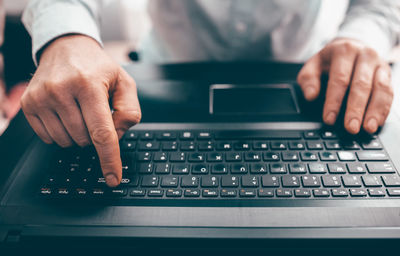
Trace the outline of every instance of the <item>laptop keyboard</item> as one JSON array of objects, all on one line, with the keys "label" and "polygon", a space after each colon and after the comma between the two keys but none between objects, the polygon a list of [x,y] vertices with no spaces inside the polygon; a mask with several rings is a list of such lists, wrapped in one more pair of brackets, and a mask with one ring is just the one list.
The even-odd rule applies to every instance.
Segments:
[{"label": "laptop keyboard", "polygon": [[97,155],[92,147],[81,149],[65,149],[58,152],[50,165],[49,171],[39,190],[41,196],[49,198],[74,198],[101,199],[105,198],[142,199],[250,199],[312,199],[391,198],[400,197],[400,178],[377,136],[359,140],[340,140],[333,131],[267,131],[263,130],[235,131],[147,131],[129,130],[120,142],[123,176],[120,186],[116,188],[108,188],[102,175]]}]

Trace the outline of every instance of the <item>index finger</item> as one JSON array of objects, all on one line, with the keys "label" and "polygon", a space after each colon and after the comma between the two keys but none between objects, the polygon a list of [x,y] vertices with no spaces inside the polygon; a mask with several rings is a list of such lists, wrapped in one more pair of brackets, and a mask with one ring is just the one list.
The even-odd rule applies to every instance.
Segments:
[{"label": "index finger", "polygon": [[122,177],[122,163],[121,163],[118,137],[114,125],[110,108],[109,106],[106,88],[95,88],[89,93],[82,96],[78,99],[84,120],[88,129],[90,137],[95,147],[98,154],[103,174],[105,178],[107,185],[113,187],[118,186]]}]

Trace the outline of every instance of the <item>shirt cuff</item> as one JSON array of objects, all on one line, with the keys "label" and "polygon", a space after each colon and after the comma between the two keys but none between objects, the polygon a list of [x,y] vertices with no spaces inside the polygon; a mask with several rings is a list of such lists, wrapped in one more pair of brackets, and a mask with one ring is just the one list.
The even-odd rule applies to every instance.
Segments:
[{"label": "shirt cuff", "polygon": [[336,37],[339,38],[349,38],[357,40],[365,44],[373,49],[383,58],[387,58],[390,51],[393,46],[393,44],[390,39],[389,31],[385,31],[383,27],[378,24],[373,19],[367,18],[359,18],[343,24]]},{"label": "shirt cuff", "polygon": [[94,39],[103,47],[100,34],[96,20],[90,11],[81,5],[76,5],[60,2],[59,2],[40,10],[32,10],[28,8],[23,15],[22,20],[27,30],[30,34],[32,38],[32,54],[33,60],[36,66],[38,65],[37,53],[49,42],[61,36],[68,34],[80,34],[88,36]]}]

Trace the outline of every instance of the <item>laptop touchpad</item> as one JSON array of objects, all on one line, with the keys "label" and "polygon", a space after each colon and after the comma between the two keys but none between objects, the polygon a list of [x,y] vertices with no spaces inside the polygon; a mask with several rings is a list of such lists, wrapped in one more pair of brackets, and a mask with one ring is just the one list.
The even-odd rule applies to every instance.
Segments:
[{"label": "laptop touchpad", "polygon": [[291,84],[251,84],[247,85],[243,84],[215,84],[210,86],[210,114],[217,115],[291,115],[300,113],[299,107],[296,98],[294,89]]}]

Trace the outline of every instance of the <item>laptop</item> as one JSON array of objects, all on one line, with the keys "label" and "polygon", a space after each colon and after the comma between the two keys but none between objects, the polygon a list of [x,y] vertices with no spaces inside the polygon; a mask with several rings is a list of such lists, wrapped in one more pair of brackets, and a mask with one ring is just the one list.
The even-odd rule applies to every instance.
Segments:
[{"label": "laptop", "polygon": [[[33,134],[21,113],[1,140],[2,160],[5,166],[1,179],[0,238],[3,248],[35,248],[39,250],[42,246],[68,249],[77,246],[104,251],[114,247],[156,252],[177,247],[191,251],[202,251],[206,248],[227,248],[246,251],[250,248],[265,248],[279,252],[311,248],[324,250],[341,248],[373,251],[395,247],[400,237],[400,185],[399,120],[394,116],[377,134],[349,136],[340,124],[334,127],[325,127],[321,121],[323,96],[311,103],[305,101],[295,79],[301,65],[278,63],[189,63],[154,66],[136,65],[127,66],[126,70],[136,79],[143,115],[143,122],[128,130],[120,142],[123,177],[121,185],[115,188],[108,188],[102,176],[96,152],[92,147],[62,149],[54,145],[46,145]],[[377,246],[369,246],[372,240]]]}]

